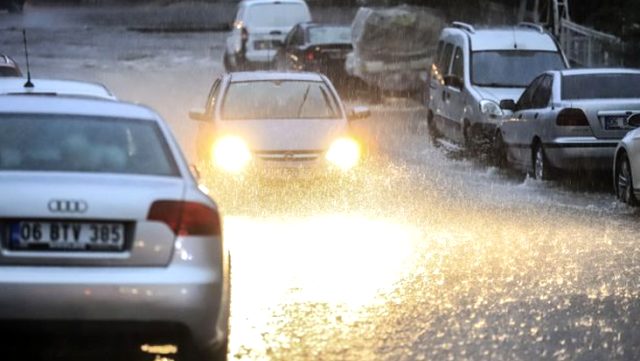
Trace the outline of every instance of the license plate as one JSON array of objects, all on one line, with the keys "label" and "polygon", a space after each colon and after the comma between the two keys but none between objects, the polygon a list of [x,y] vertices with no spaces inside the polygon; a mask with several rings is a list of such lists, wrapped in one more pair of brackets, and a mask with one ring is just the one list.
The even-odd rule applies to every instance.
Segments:
[{"label": "license plate", "polygon": [[123,223],[87,222],[22,221],[10,223],[10,248],[16,250],[66,250],[89,251],[123,251],[125,238],[125,227]]},{"label": "license plate", "polygon": [[604,116],[605,125],[605,129],[608,130],[616,130],[627,129],[631,128],[628,123],[628,117],[626,116],[606,116],[605,118]]}]

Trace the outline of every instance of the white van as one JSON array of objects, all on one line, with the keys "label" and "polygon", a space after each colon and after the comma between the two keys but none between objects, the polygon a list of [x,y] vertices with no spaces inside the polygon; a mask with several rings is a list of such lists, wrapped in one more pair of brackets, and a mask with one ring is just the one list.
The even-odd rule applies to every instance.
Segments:
[{"label": "white van", "polygon": [[514,27],[475,28],[469,24],[454,22],[451,26],[444,28],[441,33],[436,56],[430,72],[427,104],[428,110],[427,121],[431,135],[441,135],[455,142],[463,144],[468,149],[491,143],[495,133],[497,123],[503,115],[499,104],[502,99],[518,99],[524,90],[534,78],[545,71],[566,69],[570,65],[553,37],[540,26],[534,24],[524,23]]},{"label": "white van", "polygon": [[277,50],[283,43],[286,36],[295,24],[311,21],[310,11],[304,0],[242,0],[238,6],[237,14],[230,33],[227,39],[224,57],[224,63],[226,71],[232,71],[262,68],[270,68],[273,63]]}]

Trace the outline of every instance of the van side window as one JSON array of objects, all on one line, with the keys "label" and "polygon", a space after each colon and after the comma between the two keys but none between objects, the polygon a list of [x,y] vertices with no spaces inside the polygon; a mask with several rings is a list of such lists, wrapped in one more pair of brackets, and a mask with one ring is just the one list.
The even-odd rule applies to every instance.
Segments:
[{"label": "van side window", "polygon": [[456,47],[453,59],[451,74],[463,81],[464,78],[464,68],[463,53],[461,48],[460,47]]},{"label": "van side window", "polygon": [[448,74],[449,72],[449,66],[451,62],[453,48],[453,44],[447,43],[444,48],[443,55],[440,60],[440,62],[438,65],[439,71],[440,69],[441,74]]}]

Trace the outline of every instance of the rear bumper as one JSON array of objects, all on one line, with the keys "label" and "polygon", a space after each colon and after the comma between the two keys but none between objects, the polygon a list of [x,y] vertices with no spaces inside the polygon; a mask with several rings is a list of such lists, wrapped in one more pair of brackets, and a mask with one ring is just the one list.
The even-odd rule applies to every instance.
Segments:
[{"label": "rear bumper", "polygon": [[186,329],[194,344],[204,351],[218,348],[227,337],[228,315],[228,278],[216,267],[202,267],[197,259],[191,264],[185,262],[189,257],[183,254],[175,257],[185,257],[185,261],[173,262],[167,267],[46,267],[24,266],[0,266],[0,322],[24,321],[55,322],[128,322],[151,323],[155,322],[175,324]]},{"label": "rear bumper", "polygon": [[619,140],[603,140],[592,137],[559,137],[548,143],[544,144],[545,153],[551,165],[557,168],[569,170],[592,170],[597,171],[612,170],[615,150]]}]

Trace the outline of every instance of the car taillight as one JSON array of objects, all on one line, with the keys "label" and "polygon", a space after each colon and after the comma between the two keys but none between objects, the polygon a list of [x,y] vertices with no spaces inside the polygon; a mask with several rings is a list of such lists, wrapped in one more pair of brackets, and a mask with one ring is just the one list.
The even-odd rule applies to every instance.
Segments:
[{"label": "car taillight", "polygon": [[581,109],[573,108],[562,109],[558,115],[555,123],[559,126],[589,126],[589,123],[585,113]]},{"label": "car taillight", "polygon": [[241,30],[241,40],[244,42],[248,41],[249,35],[247,28],[243,27]]},{"label": "car taillight", "polygon": [[306,54],[306,59],[309,61],[314,61],[316,55],[314,51],[308,51]]},{"label": "car taillight", "polygon": [[221,224],[220,217],[217,211],[205,205],[196,202],[180,201],[167,201],[163,200],[154,202],[149,211],[147,219],[153,221],[158,221],[167,224],[173,231],[176,235],[185,236],[217,236],[221,235]]}]

